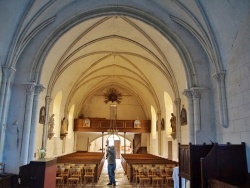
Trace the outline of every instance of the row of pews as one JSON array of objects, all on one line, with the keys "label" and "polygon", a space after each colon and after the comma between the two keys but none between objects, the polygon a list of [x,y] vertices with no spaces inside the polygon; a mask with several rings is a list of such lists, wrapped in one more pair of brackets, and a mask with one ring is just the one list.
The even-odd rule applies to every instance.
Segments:
[{"label": "row of pews", "polygon": [[78,151],[80,152],[77,152],[65,155],[57,158],[57,164],[65,163],[66,164],[86,165],[94,165],[94,182],[97,182],[101,174],[105,160],[105,155],[104,153],[96,152],[84,152]]},{"label": "row of pews", "polygon": [[121,163],[126,174],[130,182],[133,182],[134,173],[133,170],[133,166],[136,165],[142,165],[140,166],[147,165],[153,165],[151,166],[163,165],[167,167],[169,166],[170,167],[178,166],[178,162],[166,159],[167,158],[164,158],[150,154],[121,154]]},{"label": "row of pews", "polygon": [[94,166],[94,182],[97,182],[100,176],[105,160],[105,154],[98,152],[77,152],[58,157],[49,159],[49,158],[35,160],[26,165],[21,166],[19,170],[19,183],[18,187],[34,187],[38,188],[43,187],[56,187],[56,179],[58,170],[58,166],[63,164],[73,166]]}]

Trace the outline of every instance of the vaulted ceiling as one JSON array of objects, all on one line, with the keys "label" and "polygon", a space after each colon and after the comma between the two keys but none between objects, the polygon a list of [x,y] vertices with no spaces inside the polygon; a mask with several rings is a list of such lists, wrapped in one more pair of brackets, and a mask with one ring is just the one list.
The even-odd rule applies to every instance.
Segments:
[{"label": "vaulted ceiling", "polygon": [[[149,108],[147,104],[154,104],[159,110],[160,106],[159,97],[162,97],[163,91],[166,91],[173,97],[178,94],[177,82],[179,87],[184,88],[186,84],[184,68],[180,58],[177,52],[171,43],[160,33],[156,29],[149,25],[133,18],[125,16],[102,16],[82,22],[69,30],[62,35],[58,41],[54,44],[47,57],[43,69],[42,80],[48,79],[47,75],[52,74],[48,89],[51,92],[56,92],[64,87],[64,93],[68,96],[66,106],[73,103],[80,104],[79,109],[88,98],[94,95],[103,95],[107,88],[117,88],[123,95],[132,96],[145,108]],[[149,109],[143,109],[149,112]],[[161,92],[161,96],[157,95]]]}]

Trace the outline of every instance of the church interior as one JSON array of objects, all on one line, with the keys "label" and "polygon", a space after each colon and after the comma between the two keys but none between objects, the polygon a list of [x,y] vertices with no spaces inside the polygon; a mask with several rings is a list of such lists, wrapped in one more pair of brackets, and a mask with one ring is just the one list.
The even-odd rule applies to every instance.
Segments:
[{"label": "church interior", "polygon": [[[1,0],[0,5],[0,82],[0,187],[61,187],[63,183],[70,188],[70,183],[85,187],[85,178],[89,178],[87,170],[94,164],[94,175],[90,177],[96,186],[106,165],[105,154],[108,146],[114,146],[119,164],[130,184],[134,186],[171,187],[178,183],[180,187],[202,188],[209,187],[246,187],[250,186],[250,68],[250,0],[210,0],[145,0],[141,1],[131,0],[107,0],[103,1],[93,0],[31,0],[13,1]],[[74,164],[70,168],[83,165],[80,177],[68,175],[66,179],[58,170],[67,168],[68,163]],[[152,177],[148,177],[153,168],[163,171]],[[145,173],[140,177],[140,167],[151,168]],[[177,180],[174,181],[173,169],[178,169]]]}]

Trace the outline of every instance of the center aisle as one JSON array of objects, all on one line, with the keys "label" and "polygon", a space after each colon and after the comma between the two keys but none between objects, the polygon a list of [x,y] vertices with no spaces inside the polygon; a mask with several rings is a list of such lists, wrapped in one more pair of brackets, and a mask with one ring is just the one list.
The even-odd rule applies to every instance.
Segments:
[{"label": "center aisle", "polygon": [[[132,186],[129,181],[127,177],[124,173],[124,172],[123,168],[121,164],[121,160],[120,159],[116,159],[116,169],[115,173],[116,185],[115,187],[119,188],[124,187],[132,187]],[[101,187],[106,188],[111,187],[113,186],[108,186],[107,183],[109,183],[108,173],[107,168],[107,160],[105,160],[104,166],[98,182],[95,186],[96,187]]]}]

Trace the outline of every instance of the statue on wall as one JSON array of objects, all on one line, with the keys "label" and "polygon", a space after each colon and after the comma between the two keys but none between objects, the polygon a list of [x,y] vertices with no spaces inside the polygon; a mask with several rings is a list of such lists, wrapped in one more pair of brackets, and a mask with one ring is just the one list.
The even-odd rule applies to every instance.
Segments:
[{"label": "statue on wall", "polygon": [[81,114],[77,117],[80,119],[84,119],[84,114]]},{"label": "statue on wall", "polygon": [[142,121],[138,120],[138,117],[134,122],[134,128],[141,128],[141,122]]},{"label": "statue on wall", "polygon": [[64,117],[61,123],[61,129],[60,134],[67,134],[68,132],[68,119]]},{"label": "statue on wall", "polygon": [[165,130],[165,122],[163,117],[161,120],[161,130]]},{"label": "statue on wall", "polygon": [[172,129],[172,133],[176,133],[176,117],[172,112],[171,115],[172,116],[170,120],[171,127]]},{"label": "statue on wall", "polygon": [[46,110],[45,112],[45,107],[43,107],[45,106],[41,107],[39,117],[39,123],[41,124],[45,124],[45,116]]},{"label": "statue on wall", "polygon": [[182,105],[182,109],[180,115],[180,121],[181,125],[186,125],[187,123],[187,112],[185,108],[184,109],[184,105]]}]

